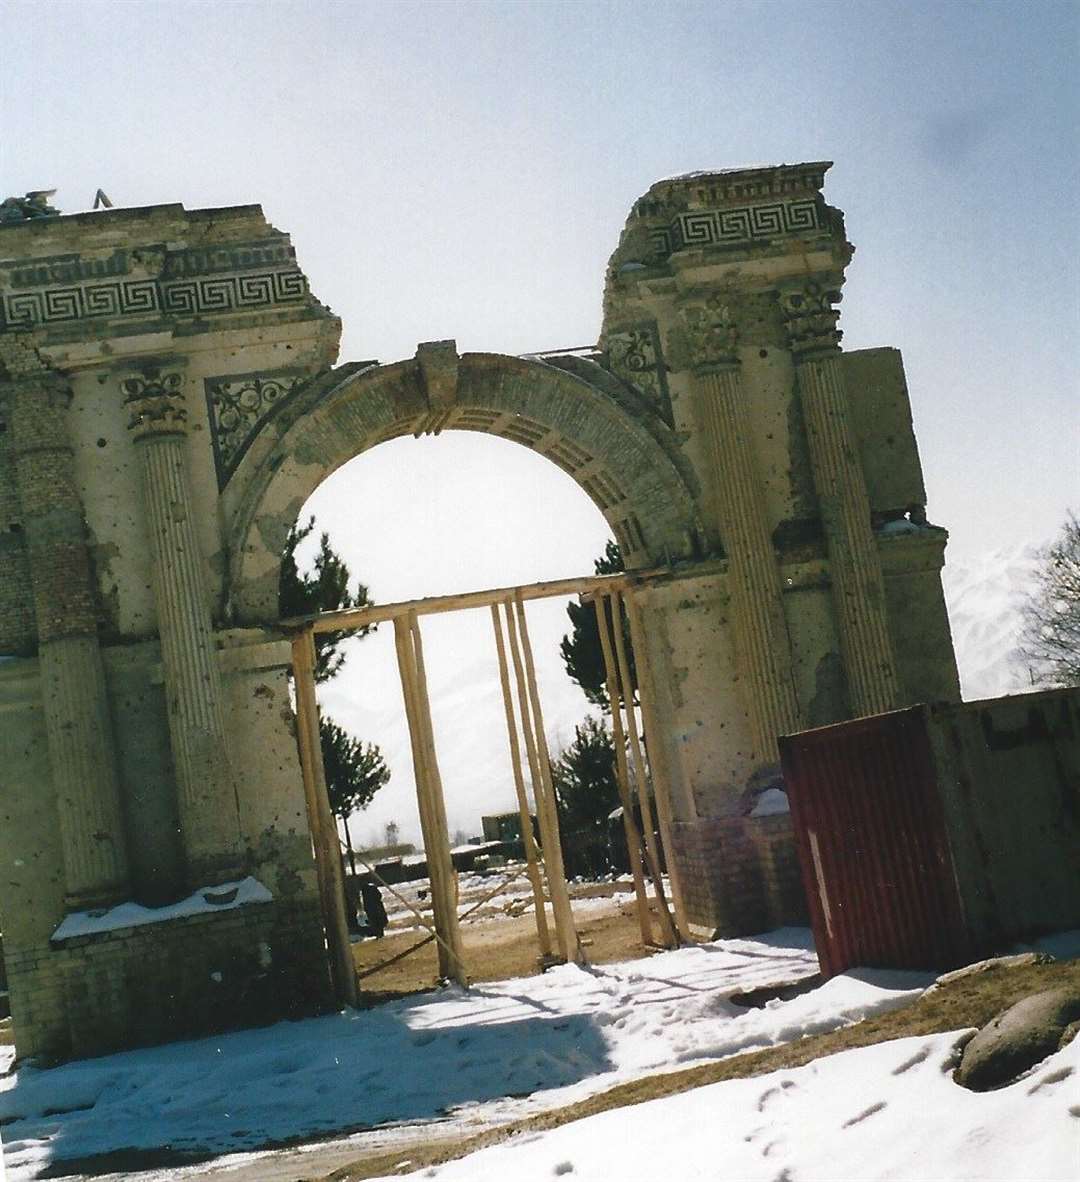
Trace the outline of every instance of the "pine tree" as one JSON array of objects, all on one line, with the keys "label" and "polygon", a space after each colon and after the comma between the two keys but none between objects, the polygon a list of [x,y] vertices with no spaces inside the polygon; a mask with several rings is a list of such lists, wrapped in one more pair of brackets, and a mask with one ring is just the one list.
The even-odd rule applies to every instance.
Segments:
[{"label": "pine tree", "polygon": [[[370,605],[367,586],[358,583],[354,593],[349,590],[350,573],[347,566],[330,545],[328,533],[323,532],[310,572],[300,573],[296,560],[296,549],[315,530],[315,519],[313,515],[305,525],[294,524],[288,533],[282,562],[279,589],[279,610],[283,618],[311,615],[322,612]],[[320,684],[333,678],[343,667],[345,656],[339,649],[344,637],[339,633],[325,633],[316,637],[316,660],[315,681]],[[361,637],[371,631],[371,625],[350,632],[352,636]]]},{"label": "pine tree", "polygon": [[[330,545],[328,534],[324,531],[310,571],[301,573],[296,562],[296,549],[316,529],[313,515],[304,526],[296,524],[290,529],[283,556],[279,590],[279,608],[283,617],[312,615],[321,612],[369,605],[368,588],[358,583],[355,592],[349,591],[350,573],[346,564]],[[326,715],[320,715],[320,736],[327,790],[332,812],[343,821],[351,870],[356,873],[348,818],[352,813],[367,806],[376,791],[388,782],[391,774],[377,745],[353,738]],[[347,655],[339,650],[344,634],[333,633],[316,636],[316,683],[328,682],[342,670]],[[366,626],[349,634],[362,637],[373,629]]]},{"label": "pine tree", "polygon": [[[572,633],[564,636],[560,645],[560,650],[568,676],[581,687],[587,699],[606,713],[610,713],[599,628],[594,603],[578,601],[567,604],[567,612],[572,625]],[[596,575],[608,575],[622,572],[625,568],[619,547],[614,541],[608,540],[604,555],[594,561]],[[628,625],[624,615],[622,620],[624,644],[628,660],[631,684],[636,690],[636,675]],[[611,641],[613,656],[615,651],[613,635]]]}]

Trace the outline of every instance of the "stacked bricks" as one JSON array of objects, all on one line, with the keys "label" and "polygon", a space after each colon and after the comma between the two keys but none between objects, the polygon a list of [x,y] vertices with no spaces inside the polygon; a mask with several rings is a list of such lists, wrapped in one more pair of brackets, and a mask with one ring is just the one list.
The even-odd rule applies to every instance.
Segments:
[{"label": "stacked bricks", "polygon": [[55,944],[22,949],[9,957],[18,1056],[34,1055],[49,1060],[91,1055],[318,1013],[332,1006],[317,902],[309,899],[258,904],[66,939]]},{"label": "stacked bricks", "polygon": [[689,921],[723,936],[748,935],[791,923],[806,923],[806,913],[789,814],[772,817],[706,817],[694,822],[676,822],[672,837],[680,867]]}]

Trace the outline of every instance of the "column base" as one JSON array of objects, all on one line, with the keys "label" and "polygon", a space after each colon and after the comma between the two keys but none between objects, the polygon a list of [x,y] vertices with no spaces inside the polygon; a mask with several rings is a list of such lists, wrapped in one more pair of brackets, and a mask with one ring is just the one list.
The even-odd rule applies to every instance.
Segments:
[{"label": "column base", "polygon": [[234,850],[222,853],[202,855],[197,857],[188,857],[186,861],[186,882],[189,890],[194,891],[202,887],[216,886],[225,883],[238,881],[248,873],[242,866],[237,852]]}]

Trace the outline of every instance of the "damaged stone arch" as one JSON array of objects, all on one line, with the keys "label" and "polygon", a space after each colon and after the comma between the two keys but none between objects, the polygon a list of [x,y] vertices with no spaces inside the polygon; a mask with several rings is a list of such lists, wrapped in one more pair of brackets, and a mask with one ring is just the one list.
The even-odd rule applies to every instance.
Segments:
[{"label": "damaged stone arch", "polygon": [[[280,563],[287,533],[313,489],[343,464],[376,444],[405,435],[467,429],[499,436],[535,450],[570,474],[605,515],[631,569],[688,559],[700,554],[702,531],[695,500],[696,482],[671,429],[594,363],[572,357],[545,360],[490,354],[457,354],[452,341],[421,346],[415,359],[384,366],[348,365],[336,368],[300,389],[259,431],[222,495],[230,513],[230,569],[227,611],[237,624],[269,623],[277,619]],[[560,367],[563,363],[584,371],[596,370],[594,382]]]}]

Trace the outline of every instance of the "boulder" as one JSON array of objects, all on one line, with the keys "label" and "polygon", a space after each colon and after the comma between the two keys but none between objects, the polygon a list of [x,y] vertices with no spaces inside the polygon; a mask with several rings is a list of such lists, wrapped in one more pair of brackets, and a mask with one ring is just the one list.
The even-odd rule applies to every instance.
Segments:
[{"label": "boulder", "polygon": [[985,1091],[1007,1085],[1067,1043],[1076,1030],[1075,1024],[1080,1017],[1080,990],[1074,986],[1037,993],[1023,999],[996,1016],[969,1041],[954,1076],[956,1082],[974,1091]]}]

